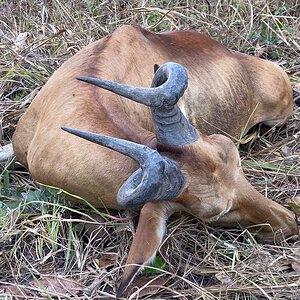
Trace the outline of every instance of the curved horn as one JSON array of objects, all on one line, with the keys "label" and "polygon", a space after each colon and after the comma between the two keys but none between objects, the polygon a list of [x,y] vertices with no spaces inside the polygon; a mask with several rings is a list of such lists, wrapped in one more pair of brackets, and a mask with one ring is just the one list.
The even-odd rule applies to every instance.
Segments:
[{"label": "curved horn", "polygon": [[139,206],[150,200],[171,200],[176,198],[181,191],[184,185],[184,177],[177,163],[170,159],[163,157],[156,151],[146,146],[121,139],[116,138],[70,128],[62,128],[63,130],[92,142],[106,147],[121,153],[134,159],[142,166],[132,174],[123,184],[119,190],[117,197],[118,204],[122,207],[127,208],[131,208]]},{"label": "curved horn", "polygon": [[151,88],[134,87],[91,77],[76,77],[80,80],[103,88],[130,99],[134,101],[151,107],[153,122],[158,143],[176,147],[191,143],[197,140],[199,137],[197,130],[191,125],[182,113],[177,105],[178,100],[183,94],[188,84],[188,77],[185,68],[179,64],[172,62],[167,62],[156,70],[152,83]]}]

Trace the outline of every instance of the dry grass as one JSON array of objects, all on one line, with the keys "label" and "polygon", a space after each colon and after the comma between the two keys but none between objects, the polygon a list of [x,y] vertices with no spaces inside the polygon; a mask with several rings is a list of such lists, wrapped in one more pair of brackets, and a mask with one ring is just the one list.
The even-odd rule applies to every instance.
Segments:
[{"label": "dry grass", "polygon": [[[64,61],[84,46],[112,31],[120,25],[136,23],[155,31],[182,29],[194,29],[212,36],[230,48],[277,61],[288,73],[295,87],[295,97],[300,98],[300,38],[299,1],[212,1],[208,0],[182,1],[147,0],[143,1],[98,1],[94,0],[76,1],[44,0],[46,1],[0,1],[0,135],[1,145],[8,143],[18,120],[34,96],[49,77]],[[37,187],[25,170],[12,170],[6,165],[1,173],[0,224],[0,299],[24,298],[33,299],[71,298],[84,299],[109,299],[114,297],[114,289],[131,242],[136,217],[124,212],[109,212],[101,213],[88,206],[76,207],[65,201],[62,192],[44,187]],[[177,299],[299,299],[300,289],[300,243],[283,243],[279,245],[258,245],[248,230],[212,228],[192,218],[184,217],[170,220],[167,235],[158,253],[165,265],[152,274],[144,273],[136,281],[141,287],[133,289],[128,298]],[[300,109],[295,107],[294,115],[287,126],[275,131],[263,128],[255,130],[249,144],[240,146],[244,169],[247,176],[260,192],[283,204],[299,195],[300,166]],[[49,287],[49,282],[57,288],[46,291],[38,281]],[[153,287],[148,287],[144,280],[147,275],[147,281]]]}]

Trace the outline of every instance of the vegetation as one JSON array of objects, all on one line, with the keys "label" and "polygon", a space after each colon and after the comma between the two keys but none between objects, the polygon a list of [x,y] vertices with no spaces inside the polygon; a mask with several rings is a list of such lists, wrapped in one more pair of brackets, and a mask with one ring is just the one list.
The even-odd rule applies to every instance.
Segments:
[{"label": "vegetation", "polygon": [[[18,120],[42,86],[56,69],[71,56],[86,45],[108,34],[123,24],[138,24],[153,31],[192,29],[208,34],[232,49],[276,61],[289,75],[294,88],[295,100],[300,101],[300,34],[299,1],[259,0],[255,1],[229,0],[179,0],[109,1],[87,0],[83,1],[37,0],[12,1],[2,0],[0,6],[0,137],[1,146],[9,143]],[[87,204],[80,206],[67,202],[64,191],[36,184],[24,169],[16,169],[10,161],[0,171],[0,299],[68,299],[109,299],[115,297],[114,289],[122,270],[131,243],[137,217],[128,212],[99,211]],[[127,299],[169,299],[173,297],[181,299],[299,299],[300,289],[300,243],[283,243],[276,245],[259,245],[247,230],[214,228],[190,217],[182,217],[169,220],[167,234],[152,268],[148,268],[135,280],[135,286],[128,292]],[[275,130],[260,126],[242,140],[249,143],[239,146],[245,172],[249,180],[260,192],[281,203],[299,211],[300,153],[300,109],[295,106],[294,113],[286,126]]]}]

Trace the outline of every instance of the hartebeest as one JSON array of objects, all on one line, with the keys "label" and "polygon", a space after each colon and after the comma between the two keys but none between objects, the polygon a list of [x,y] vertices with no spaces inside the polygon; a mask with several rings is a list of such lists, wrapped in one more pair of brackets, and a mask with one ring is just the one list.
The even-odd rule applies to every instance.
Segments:
[{"label": "hartebeest", "polygon": [[[156,34],[134,26],[123,26],[110,35],[80,51],[57,70],[35,98],[19,122],[13,137],[13,146],[17,159],[26,166],[37,181],[62,188],[86,199],[94,206],[118,209],[141,209],[138,227],[128,256],[127,263],[119,288],[120,293],[128,286],[141,265],[149,262],[156,252],[163,238],[168,217],[176,211],[183,211],[205,221],[226,226],[268,224],[259,231],[258,238],[265,241],[297,235],[298,231],[294,214],[282,206],[261,195],[247,182],[242,171],[238,151],[230,138],[217,134],[205,135],[222,131],[232,137],[238,137],[259,121],[272,125],[284,123],[291,114],[292,106],[291,87],[286,74],[275,64],[250,56],[230,51],[212,39],[196,32],[182,31]],[[158,64],[155,74],[153,79],[153,64]],[[93,142],[86,141],[68,133],[77,135]]]}]

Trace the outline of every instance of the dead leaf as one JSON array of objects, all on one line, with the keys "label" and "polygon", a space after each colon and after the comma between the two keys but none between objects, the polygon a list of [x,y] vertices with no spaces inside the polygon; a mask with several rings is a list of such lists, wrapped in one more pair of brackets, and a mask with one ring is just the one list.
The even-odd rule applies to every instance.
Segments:
[{"label": "dead leaf", "polygon": [[260,57],[266,52],[267,48],[265,46],[261,46],[259,40],[257,40],[255,48],[254,56],[259,57]]},{"label": "dead leaf", "polygon": [[169,279],[166,276],[162,277],[158,277],[154,279],[152,279],[147,276],[139,275],[141,276],[136,277],[132,284],[131,285],[127,290],[127,292],[125,291],[124,295],[126,298],[133,294],[133,293],[137,292],[140,299],[141,298],[147,296],[152,296],[156,295]]},{"label": "dead leaf", "polygon": [[293,86],[293,90],[300,95],[300,82],[296,82],[298,83],[293,83],[292,86]]},{"label": "dead leaf", "polygon": [[31,284],[35,287],[45,291],[46,292],[54,294],[58,294],[61,296],[74,296],[78,295],[81,290],[82,290],[84,286],[78,282],[70,279],[58,277],[50,276],[37,280],[36,280]]},{"label": "dead leaf", "polygon": [[18,285],[13,285],[3,284],[1,285],[0,286],[0,295],[3,296],[7,295],[8,296],[12,296],[17,298],[18,299],[26,299],[30,296],[27,293],[26,289],[24,288],[19,287]]},{"label": "dead leaf", "polygon": [[299,275],[300,273],[300,262],[295,262],[291,264],[292,267],[294,271],[296,271]]},{"label": "dead leaf", "polygon": [[25,44],[27,39],[29,35],[29,33],[27,32],[21,32],[17,37],[14,43],[16,48],[19,49],[21,49],[25,47]]},{"label": "dead leaf", "polygon": [[101,258],[94,259],[95,264],[100,268],[105,268],[114,265],[117,259],[117,255],[116,253],[113,253],[109,254],[105,254],[100,257]]},{"label": "dead leaf", "polygon": [[300,205],[300,195],[298,195],[293,198],[293,202],[297,204],[298,205]]},{"label": "dead leaf", "polygon": [[286,145],[283,145],[281,148],[281,153],[283,157],[288,158],[292,156],[293,154],[291,149],[292,148]]},{"label": "dead leaf", "polygon": [[228,286],[232,284],[232,280],[231,278],[226,272],[222,271],[223,272],[220,272],[216,274],[215,273],[215,277],[223,284],[221,285],[225,285]]}]

